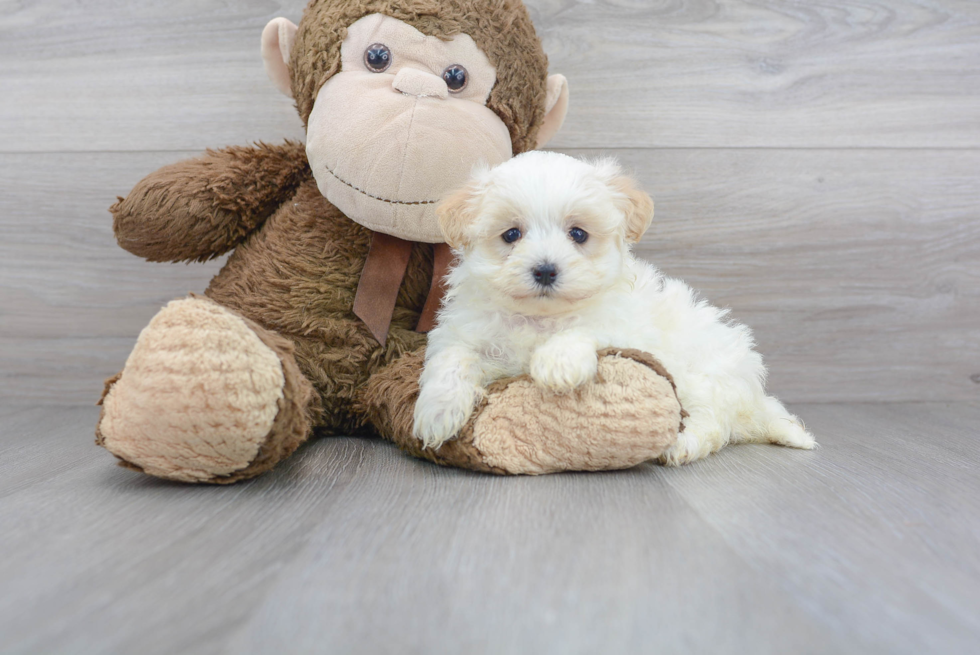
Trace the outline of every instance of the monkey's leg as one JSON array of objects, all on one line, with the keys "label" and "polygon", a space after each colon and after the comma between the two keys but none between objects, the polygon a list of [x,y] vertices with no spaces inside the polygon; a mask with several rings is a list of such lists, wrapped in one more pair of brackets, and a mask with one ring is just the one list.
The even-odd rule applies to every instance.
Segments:
[{"label": "monkey's leg", "polygon": [[491,384],[487,395],[461,433],[435,451],[424,449],[412,435],[414,407],[423,360],[422,352],[411,353],[373,375],[362,395],[361,408],[380,434],[413,455],[440,464],[502,474],[538,474],[576,470],[607,470],[628,468],[656,458],[676,440],[683,414],[669,375],[654,357],[643,352],[611,349],[599,352],[598,379],[562,396],[537,386],[527,375]]},{"label": "monkey's leg", "polygon": [[95,440],[130,467],[158,477],[187,482],[230,483],[260,474],[294,451],[310,434],[318,413],[319,399],[295,363],[292,343],[206,298],[193,296],[168,303],[142,332],[122,372],[107,382]]}]

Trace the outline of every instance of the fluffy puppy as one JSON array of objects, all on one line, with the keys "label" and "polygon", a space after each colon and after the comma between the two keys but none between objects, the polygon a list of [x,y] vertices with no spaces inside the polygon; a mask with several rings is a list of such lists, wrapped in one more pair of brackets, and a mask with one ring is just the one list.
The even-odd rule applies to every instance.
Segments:
[{"label": "fluffy puppy", "polygon": [[765,393],[766,372],[749,328],[726,320],[727,311],[711,306],[680,280],[667,278],[649,263],[635,259],[630,250],[652,222],[653,201],[609,159],[590,164],[561,154],[536,151],[520,155],[495,168],[478,170],[468,185],[444,202],[438,210],[441,229],[459,261],[447,278],[448,288],[437,326],[430,334],[414,419],[414,434],[432,449],[459,433],[488,385],[496,379],[527,373],[540,385],[564,394],[594,379],[597,369],[597,350],[607,347],[634,348],[654,354],[673,376],[682,405],[689,415],[676,443],[660,458],[664,464],[679,465],[705,456],[732,442],[763,442],[810,449],[816,442],[777,399]]}]

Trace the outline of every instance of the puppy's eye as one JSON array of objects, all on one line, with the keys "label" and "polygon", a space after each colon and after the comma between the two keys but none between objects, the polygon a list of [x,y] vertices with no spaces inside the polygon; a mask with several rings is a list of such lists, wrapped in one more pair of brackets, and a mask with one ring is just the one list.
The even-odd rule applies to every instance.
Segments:
[{"label": "puppy's eye", "polygon": [[442,76],[450,92],[455,93],[461,92],[465,87],[468,81],[468,77],[466,69],[458,65],[454,65],[449,67],[443,72]]},{"label": "puppy's eye", "polygon": [[502,234],[501,237],[506,243],[510,244],[515,242],[521,238],[522,234],[521,230],[517,228],[511,228]]},{"label": "puppy's eye", "polygon": [[388,69],[392,62],[392,53],[388,47],[380,43],[375,43],[366,50],[364,56],[364,61],[369,70],[379,73]]},{"label": "puppy's eye", "polygon": [[569,230],[569,235],[573,241],[579,244],[584,243],[589,237],[588,233],[580,228],[576,227]]}]

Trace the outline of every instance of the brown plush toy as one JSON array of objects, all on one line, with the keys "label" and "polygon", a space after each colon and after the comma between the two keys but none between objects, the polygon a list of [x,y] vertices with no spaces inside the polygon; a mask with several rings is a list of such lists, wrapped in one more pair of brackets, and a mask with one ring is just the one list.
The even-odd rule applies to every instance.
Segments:
[{"label": "brown plush toy", "polygon": [[462,434],[435,451],[423,450],[410,431],[427,330],[432,325],[449,256],[433,210],[440,197],[463,183],[472,165],[481,160],[496,163],[545,143],[561,126],[569,97],[563,76],[547,76],[547,61],[524,6],[517,0],[311,0],[298,27],[280,17],[266,26],[261,43],[268,73],[280,89],[293,97],[307,130],[307,142],[229,148],[159,169],[111,208],[120,246],[151,261],[204,261],[235,250],[204,294],[171,301],[144,329],[122,372],[107,381],[95,437],[125,465],[155,476],[190,482],[229,483],[267,471],[313,434],[380,434],[410,453],[441,464],[510,474],[626,468],[656,457],[676,439],[682,412],[668,374],[649,353],[601,352],[597,381],[569,395],[556,396],[521,378],[494,383]]}]

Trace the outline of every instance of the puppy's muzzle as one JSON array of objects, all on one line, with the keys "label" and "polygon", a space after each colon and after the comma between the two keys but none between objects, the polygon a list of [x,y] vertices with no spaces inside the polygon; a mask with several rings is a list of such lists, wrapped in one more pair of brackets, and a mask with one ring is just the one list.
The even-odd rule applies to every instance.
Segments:
[{"label": "puppy's muzzle", "polygon": [[554,264],[546,263],[534,267],[532,270],[532,275],[536,284],[543,287],[550,287],[556,282],[558,274],[557,268]]}]

